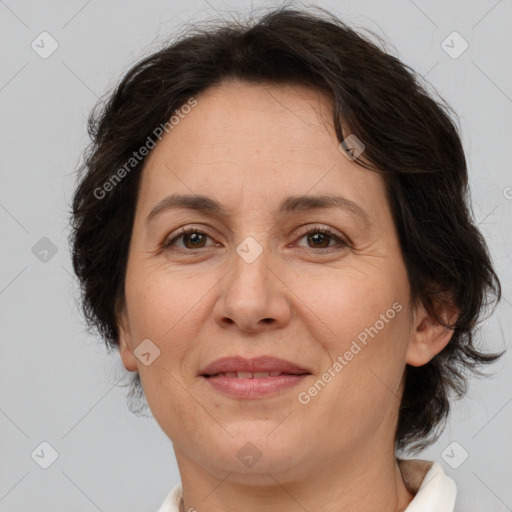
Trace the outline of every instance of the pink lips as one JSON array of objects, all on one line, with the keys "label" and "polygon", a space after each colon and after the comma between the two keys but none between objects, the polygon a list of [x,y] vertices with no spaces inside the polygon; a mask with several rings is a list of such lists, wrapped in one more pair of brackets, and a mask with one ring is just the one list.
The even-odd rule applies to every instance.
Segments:
[{"label": "pink lips", "polygon": [[210,364],[200,371],[200,375],[216,390],[231,396],[239,398],[255,398],[264,397],[293,387],[310,374],[308,370],[286,360],[269,356],[262,356],[257,358],[247,359],[240,356],[232,356],[219,359]]}]

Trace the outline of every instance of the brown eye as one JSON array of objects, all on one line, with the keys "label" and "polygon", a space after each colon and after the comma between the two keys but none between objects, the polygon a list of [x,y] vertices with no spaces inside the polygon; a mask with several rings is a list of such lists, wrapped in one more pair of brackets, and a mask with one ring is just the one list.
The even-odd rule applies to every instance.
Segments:
[{"label": "brown eye", "polygon": [[[203,247],[206,239],[205,235],[201,233],[195,232],[191,232],[193,233],[182,235],[182,236],[184,243],[184,245],[188,248],[192,248]],[[186,243],[190,243],[190,247],[186,245],[188,244]]]},{"label": "brown eye", "polygon": [[[339,249],[349,245],[346,241],[331,229],[322,227],[313,227],[304,233],[301,238],[307,238],[308,246],[312,249],[317,249],[321,252],[322,249],[328,249],[332,248],[336,249],[337,245]],[[331,240],[338,243],[331,244]]]},{"label": "brown eye", "polygon": [[324,233],[320,233],[316,232],[318,233],[311,234],[307,236],[309,242],[316,245],[315,246],[314,248],[324,248],[329,246],[330,238],[332,238],[328,235]]},{"label": "brown eye", "polygon": [[177,235],[170,239],[164,242],[163,247],[164,249],[169,247],[175,245],[175,242],[181,239],[183,245],[177,247],[182,249],[187,250],[201,249],[206,247],[206,242],[207,238],[211,238],[207,234],[202,232],[197,229],[191,228],[183,228]]}]

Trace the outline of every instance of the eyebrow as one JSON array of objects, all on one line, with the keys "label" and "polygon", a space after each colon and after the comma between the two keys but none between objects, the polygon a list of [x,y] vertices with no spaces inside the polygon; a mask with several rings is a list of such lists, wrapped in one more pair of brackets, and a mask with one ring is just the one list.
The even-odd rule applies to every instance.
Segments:
[{"label": "eyebrow", "polygon": [[[366,211],[356,203],[347,198],[337,195],[300,195],[285,197],[281,202],[277,211],[281,216],[299,211],[305,211],[317,209],[339,208],[343,209],[369,223],[369,217]],[[159,201],[151,211],[146,219],[146,225],[164,211],[181,208],[195,210],[221,218],[229,215],[230,210],[224,207],[222,204],[211,198],[203,195],[190,195],[172,194]]]}]

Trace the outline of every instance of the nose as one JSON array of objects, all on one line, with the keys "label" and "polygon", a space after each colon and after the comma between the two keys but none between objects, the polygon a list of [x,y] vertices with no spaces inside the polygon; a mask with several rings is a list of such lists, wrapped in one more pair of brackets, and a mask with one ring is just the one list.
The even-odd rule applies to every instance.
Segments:
[{"label": "nose", "polygon": [[254,261],[246,260],[237,253],[234,254],[233,268],[219,284],[221,291],[214,312],[215,320],[221,327],[226,328],[236,326],[242,331],[252,333],[280,328],[287,324],[291,317],[291,307],[286,285],[283,278],[278,270],[279,266],[274,264],[271,269],[271,258],[268,249],[264,249]]}]

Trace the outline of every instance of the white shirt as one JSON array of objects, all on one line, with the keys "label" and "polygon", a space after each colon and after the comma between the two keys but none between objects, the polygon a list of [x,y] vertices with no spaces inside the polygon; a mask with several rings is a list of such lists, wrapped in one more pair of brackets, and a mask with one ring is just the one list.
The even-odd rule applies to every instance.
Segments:
[{"label": "white shirt", "polygon": [[[437,462],[426,461],[418,459],[406,460],[397,458],[404,483],[414,497],[404,512],[454,512],[455,501],[457,490],[455,482],[446,475],[441,465]],[[158,512],[179,512],[179,504],[182,497],[182,487],[180,482],[170,491]]]}]

